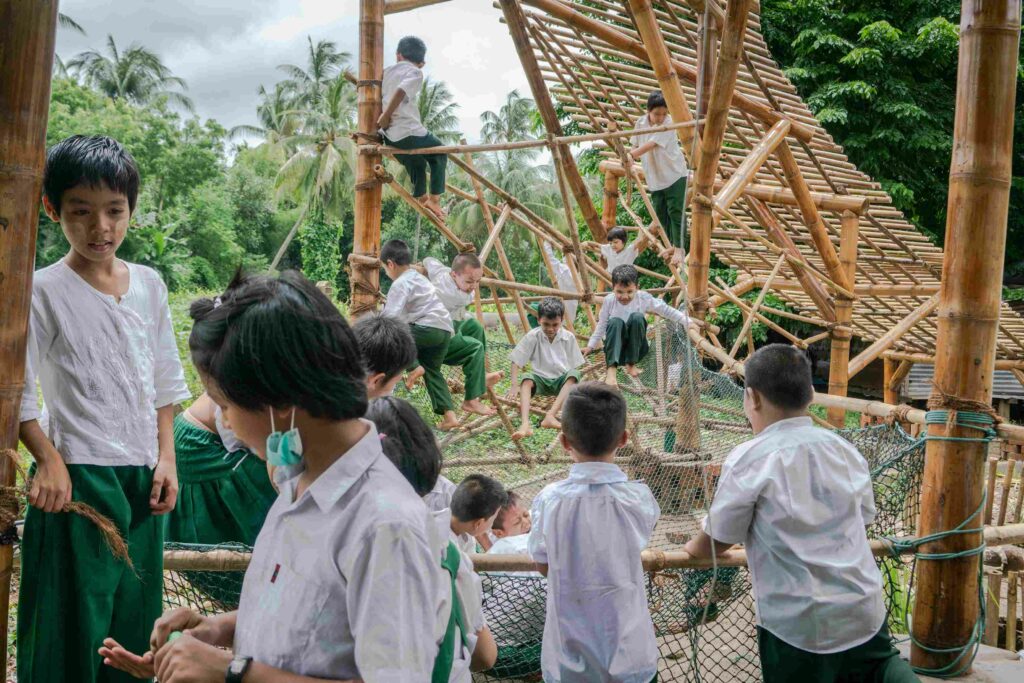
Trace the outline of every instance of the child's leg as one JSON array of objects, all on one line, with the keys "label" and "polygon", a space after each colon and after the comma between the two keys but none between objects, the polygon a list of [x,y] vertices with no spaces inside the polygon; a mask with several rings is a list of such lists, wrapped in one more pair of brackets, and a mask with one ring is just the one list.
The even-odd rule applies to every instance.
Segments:
[{"label": "child's leg", "polygon": [[436,414],[446,416],[442,425],[448,427],[454,416],[454,405],[445,379],[441,370],[451,338],[450,334],[444,330],[416,325],[410,326],[417,349],[417,357],[424,370],[424,379],[433,410]]},{"label": "child's leg", "polygon": [[[486,352],[486,334],[483,326],[474,318],[467,318],[467,319],[455,322],[456,334],[465,337],[479,341],[484,347]],[[485,374],[487,387],[491,387],[503,378],[505,374],[503,371],[493,371]]]},{"label": "child's leg", "polygon": [[399,161],[406,170],[409,176],[412,188],[412,194],[414,198],[422,202],[426,200],[427,188],[427,162],[422,155],[406,155],[396,154],[395,159]]},{"label": "child's leg", "polygon": [[685,201],[687,182],[685,175],[663,191],[665,195],[666,213],[668,222],[665,226],[671,245],[677,248],[681,248],[685,251],[687,247],[684,243],[685,211]]},{"label": "child's leg", "polygon": [[635,366],[640,360],[646,356],[649,350],[649,345],[647,339],[647,324],[645,316],[640,313],[632,313],[625,323],[626,333],[624,341],[622,357],[623,363],[628,366]]},{"label": "child's leg", "polygon": [[561,385],[555,399],[541,423],[540,427],[552,429],[561,429],[560,416],[562,407],[568,395],[580,380],[580,374],[578,370],[572,370],[563,375],[560,381]]},{"label": "child's leg", "polygon": [[893,645],[886,625],[884,625],[875,636],[863,644],[840,653],[843,658],[844,681],[868,681],[876,683],[915,683],[919,680],[907,662],[900,657],[899,652]]},{"label": "child's leg", "polygon": [[816,654],[805,651],[788,644],[761,627],[757,627],[758,646],[761,662],[762,676],[764,683],[792,683],[792,681],[804,681],[808,683],[832,683],[837,681],[842,669],[842,653],[832,654]]},{"label": "child's leg", "polygon": [[457,334],[451,338],[444,361],[446,365],[462,367],[465,381],[465,392],[463,410],[483,415],[492,415],[496,411],[485,406],[479,401],[479,397],[486,393],[485,346],[477,339]]},{"label": "child's leg", "polygon": [[669,190],[665,189],[653,191],[649,195],[655,211],[656,215],[662,227],[671,240],[672,231],[671,226],[671,221],[666,194]]},{"label": "child's leg", "polygon": [[520,428],[513,434],[511,438],[517,441],[532,435],[533,431],[530,419],[531,398],[535,389],[535,384],[532,378],[528,376],[522,380],[520,387],[520,418],[521,416]]}]

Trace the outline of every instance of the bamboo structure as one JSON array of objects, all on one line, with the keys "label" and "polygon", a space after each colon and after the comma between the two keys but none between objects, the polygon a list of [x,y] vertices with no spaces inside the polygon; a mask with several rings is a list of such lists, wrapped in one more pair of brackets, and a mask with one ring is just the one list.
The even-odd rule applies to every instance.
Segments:
[{"label": "bamboo structure", "polygon": [[[939,314],[935,379],[936,391],[928,405],[947,410],[963,409],[965,405],[989,405],[991,397],[1007,225],[1021,5],[1019,0],[964,0],[962,7],[956,109]],[[979,570],[976,556],[924,563],[919,565],[913,624],[912,663],[928,669],[958,669],[964,664],[950,648],[970,647],[979,612],[978,595]],[[976,438],[977,431],[953,425],[929,424],[928,435],[941,438],[927,441],[918,534],[923,536],[959,527],[982,529],[980,515],[971,516],[982,503],[986,444],[978,441],[950,441],[945,437]],[[948,536],[926,547],[928,553],[958,553],[975,547],[982,541],[980,533]]]},{"label": "bamboo structure", "polygon": [[[38,203],[42,188],[45,141],[50,99],[50,76],[53,63],[58,4],[55,0],[39,0],[35,2],[6,2],[0,5],[0,136],[0,303],[0,450],[17,449],[21,400],[23,394],[26,344],[39,210]],[[4,539],[0,548],[0,602],[3,612],[0,622],[0,639],[6,664],[8,653],[8,630],[15,530],[1,529]],[[16,466],[10,458],[0,458],[0,486],[15,486]]]}]

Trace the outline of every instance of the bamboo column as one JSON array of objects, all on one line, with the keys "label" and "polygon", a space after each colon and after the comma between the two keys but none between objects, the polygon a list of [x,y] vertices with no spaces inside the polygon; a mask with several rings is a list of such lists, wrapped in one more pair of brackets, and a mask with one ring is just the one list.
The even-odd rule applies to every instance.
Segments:
[{"label": "bamboo column", "polygon": [[[842,294],[837,294],[834,309],[837,327],[831,330],[829,381],[829,394],[840,396],[847,396],[849,377],[849,355],[852,336],[849,325],[852,319],[853,299]],[[859,231],[859,217],[855,214],[847,210],[841,216],[840,260],[843,271],[851,285],[855,282]],[[838,428],[845,427],[846,409],[831,406],[826,413],[829,423]]]},{"label": "bamboo column", "polygon": [[[38,205],[41,192],[58,3],[54,0],[4,0],[0,5],[0,131],[0,303],[0,449],[17,449],[21,398],[24,386],[24,367],[38,216]],[[0,641],[6,664],[10,589],[13,567],[13,541],[16,535],[12,528],[0,530],[6,540],[0,547]],[[0,458],[0,485],[15,486],[15,466],[9,458]]]},{"label": "bamboo column", "polygon": [[[384,0],[360,0],[359,51],[359,79],[357,85],[358,109],[358,134],[363,142],[376,138],[378,119],[382,111],[381,81],[383,69]],[[380,154],[357,154],[355,178],[353,254],[379,257],[381,221],[382,184],[374,169],[383,162]],[[380,268],[352,262],[351,269],[351,316],[355,318],[376,308],[380,274]]]},{"label": "bamboo column", "polygon": [[[968,401],[990,404],[1001,293],[1011,175],[1015,88],[1018,64],[1021,0],[964,0],[962,5],[957,96],[937,337],[935,382],[946,394]],[[978,557],[919,562],[913,625],[913,637],[928,649],[968,646],[978,617]],[[955,528],[971,516],[982,502],[986,443],[935,439],[927,442],[918,533],[919,537]],[[953,535],[924,547],[924,553],[954,553],[976,547],[981,541],[981,533]],[[957,653],[936,653],[915,644],[910,651],[913,665],[933,669],[952,665]],[[942,424],[928,425],[929,436],[977,437],[978,431]],[[929,405],[952,410],[936,393]],[[966,528],[981,528],[980,513]]]},{"label": "bamboo column", "polygon": [[612,229],[616,223],[616,217],[619,194],[619,185],[618,176],[612,172],[606,170],[604,176],[603,194],[602,215],[602,223],[606,230]]},{"label": "bamboo column", "polygon": [[899,397],[898,393],[893,386],[893,381],[898,363],[889,359],[883,359],[883,399],[886,404],[899,404]]},{"label": "bamboo column", "polygon": [[[563,136],[562,129],[528,37],[526,19],[519,0],[499,0],[508,28],[528,81],[539,113],[550,136]],[[597,213],[585,183],[577,167],[574,159],[567,145],[560,143],[553,143],[561,152],[561,161],[556,164],[556,172],[561,172],[594,238],[601,242],[605,240],[606,232]]]}]

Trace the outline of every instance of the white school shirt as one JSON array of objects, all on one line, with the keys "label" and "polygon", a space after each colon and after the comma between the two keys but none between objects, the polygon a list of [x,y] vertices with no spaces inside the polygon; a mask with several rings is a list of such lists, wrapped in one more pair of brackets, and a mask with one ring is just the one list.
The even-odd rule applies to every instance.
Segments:
[{"label": "white school shirt", "polygon": [[[157,409],[190,398],[177,348],[168,306],[167,289],[157,272],[144,266],[128,263],[129,288],[120,301],[95,289],[62,260],[34,273],[24,389],[19,421],[38,420],[66,464],[154,467],[159,459]],[[39,410],[36,380],[42,388],[45,407]]]},{"label": "white school shirt", "polygon": [[[576,293],[578,290],[570,268],[564,261],[557,258],[554,251],[549,242],[543,242],[543,248],[548,255],[552,265],[552,269],[555,274],[557,287],[564,291]],[[575,318],[578,309],[579,301],[574,299],[563,299],[565,310],[565,320],[572,322]]]},{"label": "white school shirt", "polygon": [[[439,512],[450,508],[453,494],[457,486],[443,475],[439,475],[433,489],[423,497],[423,501],[431,512]],[[446,532],[443,537],[447,538],[448,532]]]},{"label": "white school shirt", "polygon": [[669,305],[662,300],[643,290],[638,290],[629,304],[624,305],[619,302],[614,293],[607,294],[603,301],[597,326],[588,343],[588,348],[596,348],[599,342],[605,337],[608,320],[615,318],[626,320],[634,313],[648,314],[653,313],[684,326],[688,324],[688,318],[686,313]]},{"label": "white school shirt", "polygon": [[533,501],[528,549],[534,561],[548,565],[548,596],[541,662],[543,676],[546,683],[564,683],[600,680],[607,683],[648,683],[656,673],[659,654],[647,601],[641,553],[648,544],[661,510],[647,484],[628,480],[625,472],[613,463],[585,462],[572,465],[567,479],[546,486]]},{"label": "white school shirt", "polygon": [[571,370],[583,365],[585,361],[575,336],[562,326],[553,340],[549,341],[542,328],[536,327],[524,335],[510,354],[511,362],[523,369],[530,363],[534,374],[546,379],[556,379]]},{"label": "white school shirt", "polygon": [[268,665],[305,676],[335,679],[361,679],[369,683],[422,683],[429,681],[444,629],[441,617],[449,611],[450,584],[445,583],[434,545],[434,523],[427,509],[397,468],[382,452],[378,433],[371,423],[361,420],[368,433],[314,481],[298,500],[293,500],[302,465],[278,469],[275,475],[281,493],[269,511],[255,545],[241,591],[233,651]]},{"label": "white school shirt", "polygon": [[[662,132],[640,133],[632,136],[632,146],[637,148],[648,142],[654,142],[656,146],[640,158],[648,189],[653,192],[665,189],[686,175],[688,170],[686,161],[679,144],[676,130],[667,130]],[[646,114],[637,119],[635,128],[640,129],[653,127]],[[664,123],[659,125],[672,125],[671,116],[666,116]]]},{"label": "white school shirt", "polygon": [[446,266],[436,259],[429,257],[423,260],[423,264],[427,271],[429,280],[435,287],[441,301],[444,305],[453,321],[461,321],[467,318],[469,313],[466,307],[473,302],[474,297],[473,292],[465,292],[458,288],[451,274],[451,268]]},{"label": "white school shirt", "polygon": [[866,642],[878,632],[885,618],[881,577],[873,558],[864,528],[876,517],[873,490],[867,463],[855,447],[840,436],[814,425],[810,416],[777,421],[749,441],[735,448],[725,461],[704,531],[721,543],[745,544],[756,599],[758,624],[788,644],[803,650],[823,654],[843,651]]},{"label": "white school shirt", "polygon": [[600,245],[600,252],[607,264],[607,270],[610,274],[617,267],[621,265],[633,265],[637,257],[636,241],[635,240],[625,246],[621,252],[615,252],[610,244],[604,244]]},{"label": "white school shirt", "polygon": [[386,316],[395,318],[410,325],[418,325],[443,330],[453,334],[454,329],[450,315],[439,297],[436,289],[430,281],[414,269],[409,268],[396,279],[389,290],[386,303],[382,313]]},{"label": "white school shirt", "polygon": [[383,131],[388,140],[396,142],[410,136],[423,136],[428,132],[422,123],[417,103],[417,98],[423,83],[424,78],[422,70],[408,61],[401,61],[384,69],[382,81],[382,100],[384,110],[399,90],[405,92],[405,97],[393,113],[391,120],[391,126]]}]

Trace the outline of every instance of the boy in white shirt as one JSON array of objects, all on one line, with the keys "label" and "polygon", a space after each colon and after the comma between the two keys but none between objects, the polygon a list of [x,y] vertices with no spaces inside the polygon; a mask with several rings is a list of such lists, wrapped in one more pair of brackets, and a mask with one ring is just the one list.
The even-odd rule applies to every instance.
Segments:
[{"label": "boy in white shirt", "polygon": [[687,543],[685,550],[698,559],[745,544],[756,599],[758,643],[765,683],[800,680],[820,681],[871,680],[906,683],[918,680],[893,646],[888,634],[880,573],[873,559],[865,530],[877,514],[868,464],[855,447],[837,434],[815,426],[807,412],[813,393],[810,363],[801,351],[788,345],[772,344],[759,349],[745,363],[744,410],[756,437],[734,449],[724,463],[715,496],[701,532]]},{"label": "boy in white shirt", "polygon": [[353,324],[352,329],[358,341],[367,375],[366,384],[368,398],[372,399],[391,395],[403,372],[416,363],[417,351],[415,343],[407,324],[399,320],[379,314],[364,316]]},{"label": "boy in white shirt", "polygon": [[[633,148],[630,152],[630,159],[641,161],[646,182],[658,219],[666,233],[673,248],[680,254],[687,252],[685,224],[685,204],[688,169],[686,160],[679,145],[676,130],[667,130],[659,132],[635,134],[632,139]],[[673,124],[661,90],[655,90],[649,96],[647,102],[647,114],[638,119],[634,127],[638,130]],[[681,264],[681,255],[675,257]]]},{"label": "boy in white shirt", "polygon": [[659,655],[647,600],[641,554],[648,544],[661,510],[647,485],[631,480],[613,461],[616,450],[627,442],[625,399],[616,389],[593,381],[579,385],[568,396],[564,410],[561,443],[574,461],[567,479],[547,486],[533,501],[528,549],[540,572],[547,576],[549,586],[542,654],[542,673],[546,683],[567,683],[601,681],[608,683],[648,683],[656,675]]},{"label": "boy in white shirt", "polygon": [[606,244],[601,245],[591,242],[586,243],[592,250],[595,246],[600,252],[602,265],[610,272],[621,265],[633,265],[637,257],[646,247],[646,237],[642,234],[632,243],[628,243],[628,235],[625,229],[621,227],[615,227],[608,231],[606,238]]},{"label": "boy in white shirt", "polygon": [[660,299],[645,291],[638,290],[638,272],[633,265],[623,265],[612,271],[613,291],[605,296],[600,313],[597,327],[589,340],[583,354],[588,355],[594,352],[601,340],[605,339],[604,350],[607,369],[605,381],[611,385],[617,385],[617,367],[623,365],[627,374],[636,377],[641,373],[636,366],[648,353],[646,313],[653,313],[684,326],[689,323],[685,312],[673,308]]},{"label": "boy in white shirt", "polygon": [[[73,136],[51,147],[46,158],[43,205],[48,216],[59,224],[71,247],[63,259],[34,273],[24,392],[21,404],[19,436],[35,460],[23,537],[20,598],[18,604],[18,680],[48,683],[105,681],[96,652],[108,634],[140,650],[148,646],[145,634],[162,609],[162,572],[163,516],[174,508],[178,490],[173,433],[174,405],[190,398],[171,325],[167,289],[155,270],[116,258],[136,206],[140,177],[134,158],[113,138]],[[134,570],[110,553],[96,526],[84,518],[63,511],[72,500],[88,504],[115,523],[127,542]],[[37,379],[46,405],[41,412],[38,404]]]},{"label": "boy in white shirt", "polygon": [[[531,436],[533,432],[530,416],[531,399],[534,394],[556,397],[542,421],[540,427],[548,429],[560,429],[559,415],[567,394],[582,379],[578,369],[585,362],[574,335],[563,328],[564,306],[560,299],[553,297],[545,297],[538,306],[539,327],[531,330],[521,339],[510,355],[512,366],[511,382],[508,397],[513,399],[518,386],[520,403],[521,425],[511,438],[517,441]],[[519,384],[519,372],[529,364],[533,372],[524,374]]]},{"label": "boy in white shirt", "polygon": [[499,511],[507,502],[507,493],[501,483],[490,477],[480,474],[469,474],[456,488],[451,497],[451,540],[457,544],[464,553],[471,554],[477,551],[476,537],[489,533]]},{"label": "boy in white shirt", "polygon": [[[543,248],[550,262],[555,275],[555,281],[553,285],[564,291],[574,293],[578,292],[571,270],[565,261],[557,257],[549,241],[543,241]],[[563,324],[573,328],[575,324],[575,319],[578,309],[579,301],[575,299],[562,299],[565,309]],[[528,317],[532,329],[539,325],[536,315],[539,303],[530,306],[528,310]]]},{"label": "boy in white shirt", "polygon": [[[395,148],[409,150],[441,146],[442,142],[423,126],[417,102],[417,96],[423,84],[422,69],[425,63],[426,46],[422,40],[413,36],[406,36],[399,41],[396,52],[396,64],[384,69],[382,83],[382,101],[385,107],[377,122],[387,145]],[[399,154],[394,157],[404,166],[412,182],[414,198],[443,220],[445,215],[439,200],[445,189],[447,154],[407,155]],[[429,195],[427,184],[427,168],[430,172]]]}]

